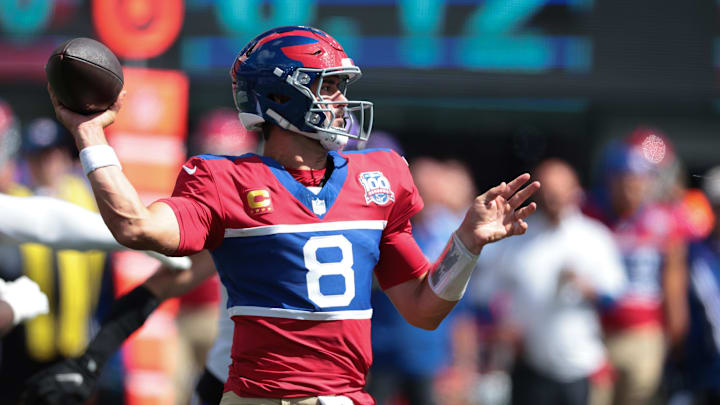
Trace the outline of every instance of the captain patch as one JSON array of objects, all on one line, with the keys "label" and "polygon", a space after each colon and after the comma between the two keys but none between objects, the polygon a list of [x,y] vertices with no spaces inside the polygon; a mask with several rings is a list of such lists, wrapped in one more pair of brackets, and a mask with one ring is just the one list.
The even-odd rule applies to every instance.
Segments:
[{"label": "captain patch", "polygon": [[273,211],[273,208],[269,192],[264,189],[258,189],[247,192],[247,198],[248,206],[250,213],[255,215],[260,214],[268,213]]}]

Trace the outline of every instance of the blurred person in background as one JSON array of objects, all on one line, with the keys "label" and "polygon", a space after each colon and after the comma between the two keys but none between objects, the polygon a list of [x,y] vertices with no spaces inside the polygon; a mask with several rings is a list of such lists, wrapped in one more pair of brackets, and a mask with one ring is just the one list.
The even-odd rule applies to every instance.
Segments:
[{"label": "blurred person in background", "polygon": [[690,244],[688,252],[689,273],[688,288],[689,323],[687,335],[680,350],[670,363],[670,374],[676,378],[672,380],[673,388],[672,404],[695,405],[710,405],[720,403],[720,221],[716,220],[720,217],[720,166],[709,170],[703,177],[702,189],[709,200],[709,207],[697,202],[693,208],[694,216],[705,216],[704,225],[710,226],[711,232],[707,238],[695,240]]},{"label": "blurred person in background", "polygon": [[[4,336],[14,326],[37,315],[47,313],[49,309],[47,297],[39,288],[36,283],[25,276],[21,276],[12,281],[7,282],[0,278],[0,336]],[[23,188],[15,182],[16,176],[16,165],[15,156],[19,149],[21,141],[18,122],[9,104],[0,99],[0,193],[18,193]],[[0,273],[5,274],[3,269],[16,268],[20,265],[20,259],[16,248],[6,245],[4,240],[0,237]],[[2,355],[0,351],[0,364],[2,361]],[[2,215],[9,215],[5,211]]]},{"label": "blurred person in background", "polygon": [[[52,196],[66,200],[76,199],[78,205],[93,207],[95,205],[85,179],[75,173],[75,165],[72,156],[74,150],[71,134],[51,117],[41,117],[32,120],[23,127],[21,149],[20,149],[24,165],[23,166],[27,173],[23,173],[22,180],[34,195]],[[89,195],[89,200],[85,201]]]},{"label": "blurred person in background", "polygon": [[[459,306],[433,331],[422,330],[407,323],[380,289],[374,289],[372,296],[372,302],[375,312],[372,321],[372,335],[374,362],[369,375],[368,390],[380,405],[390,404],[398,400],[415,405],[442,403],[450,403],[439,398],[435,388],[437,377],[456,360],[466,360],[474,364],[474,359],[453,359],[452,334],[458,312],[463,311]],[[435,260],[443,251],[449,238],[462,220],[464,211],[471,204],[474,193],[474,185],[467,168],[456,162],[442,162],[431,158],[423,157],[412,161],[410,169],[419,192],[425,203],[425,208],[412,219],[413,236],[428,260]],[[365,147],[389,147],[401,153],[396,142],[387,134],[376,132]],[[459,391],[451,395],[463,396]]]},{"label": "blurred person in background", "polygon": [[566,162],[556,159],[542,161],[535,170],[536,178],[543,186],[537,195],[538,214],[530,220],[530,230],[521,237],[487,247],[478,263],[479,275],[473,282],[475,293],[488,297],[501,293],[509,294],[509,308],[505,322],[515,326],[519,334],[518,351],[512,373],[512,405],[583,405],[588,403],[590,386],[589,377],[605,363],[605,352],[598,313],[610,306],[621,295],[626,283],[619,253],[609,230],[602,224],[581,214],[579,206],[582,199],[582,191],[575,171]]},{"label": "blurred person in background", "polygon": [[[688,187],[688,175],[669,138],[657,129],[642,126],[633,131],[628,141],[639,148],[655,166],[655,179],[651,193],[655,202],[669,213],[674,223],[676,238],[689,244],[688,255],[687,303],[688,317],[687,335],[669,342],[661,388],[658,394],[658,401],[668,401],[674,405],[689,404],[708,404],[717,402],[720,380],[714,376],[717,370],[717,357],[715,344],[711,337],[714,332],[711,325],[716,322],[714,302],[720,299],[717,281],[711,277],[712,271],[704,245],[712,245],[710,235],[714,230],[715,211],[703,190]],[[703,189],[712,195],[712,172],[708,172]]]},{"label": "blurred person in background", "polygon": [[21,142],[20,126],[18,121],[14,114],[10,105],[0,98],[0,192],[7,194],[14,194],[21,193],[24,188],[17,183],[17,166],[16,155],[20,148]]},{"label": "blurred person in background", "polygon": [[624,270],[628,280],[628,288],[612,309],[605,314],[603,322],[609,356],[610,378],[601,380],[593,388],[593,404],[641,405],[649,403],[657,392],[668,348],[677,346],[683,340],[687,326],[687,302],[686,298],[687,274],[685,237],[678,230],[677,223],[671,211],[657,203],[653,192],[663,144],[649,133],[640,142],[633,138],[612,141],[603,148],[599,184],[585,207],[585,212],[610,227],[623,257]]},{"label": "blurred person in background", "polygon": [[[49,300],[49,313],[35,318],[12,330],[2,341],[2,361],[0,365],[0,403],[16,403],[23,389],[24,381],[37,371],[60,360],[81,354],[86,346],[95,323],[93,317],[99,304],[106,260],[104,253],[56,250],[44,245],[30,243],[21,245],[9,244],[3,246],[0,271],[0,278],[11,281],[26,277],[37,283]],[[38,118],[31,121],[23,128],[21,150],[26,166],[26,185],[11,184],[1,191],[14,196],[44,195],[56,197],[89,209],[95,209],[94,199],[85,181],[72,173],[74,165],[71,155],[72,140],[67,131],[50,118]]]}]

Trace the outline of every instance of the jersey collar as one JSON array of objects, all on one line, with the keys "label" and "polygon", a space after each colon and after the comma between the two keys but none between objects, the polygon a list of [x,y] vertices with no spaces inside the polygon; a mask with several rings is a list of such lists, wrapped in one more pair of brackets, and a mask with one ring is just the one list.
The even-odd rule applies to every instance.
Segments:
[{"label": "jersey collar", "polygon": [[270,170],[282,186],[290,193],[312,213],[317,217],[321,219],[327,214],[336,200],[347,177],[347,159],[343,157],[338,153],[330,150],[329,154],[334,165],[334,169],[329,178],[322,188],[320,192],[316,195],[309,190],[302,184],[295,180],[292,176],[280,163],[268,156],[258,156]]}]

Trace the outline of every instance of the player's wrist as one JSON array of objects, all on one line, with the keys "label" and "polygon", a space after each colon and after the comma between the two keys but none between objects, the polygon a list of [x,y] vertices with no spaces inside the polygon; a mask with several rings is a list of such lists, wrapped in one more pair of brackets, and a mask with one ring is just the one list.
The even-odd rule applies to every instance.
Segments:
[{"label": "player's wrist", "polygon": [[462,246],[466,250],[471,254],[476,256],[479,255],[484,245],[484,244],[477,239],[472,231],[467,231],[462,226],[456,230],[455,235]]},{"label": "player's wrist", "polygon": [[86,176],[92,172],[103,167],[116,166],[121,169],[122,167],[119,160],[112,147],[106,144],[99,144],[85,147],[80,152],[80,159],[84,172]]},{"label": "player's wrist", "polygon": [[469,280],[477,262],[478,256],[467,249],[456,233],[452,235],[445,250],[441,256],[430,271],[428,278],[428,282],[430,287],[436,296],[448,301],[457,301],[461,299],[466,291]]},{"label": "player's wrist", "polygon": [[73,135],[75,139],[78,151],[90,146],[101,145],[107,145],[108,143],[104,131],[103,126],[96,122],[92,121],[87,121],[78,125],[73,132]]}]

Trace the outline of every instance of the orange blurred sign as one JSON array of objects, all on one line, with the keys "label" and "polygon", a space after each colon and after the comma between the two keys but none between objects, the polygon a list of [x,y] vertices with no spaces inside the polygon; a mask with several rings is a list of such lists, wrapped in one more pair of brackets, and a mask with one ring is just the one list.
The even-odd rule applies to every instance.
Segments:
[{"label": "orange blurred sign", "polygon": [[122,109],[115,123],[110,127],[113,131],[132,132],[155,135],[185,136],[187,116],[189,82],[187,77],[182,71],[125,67],[123,71],[125,80],[124,89],[127,93]]},{"label": "orange blurred sign", "polygon": [[116,121],[107,131],[110,143],[115,149],[123,165],[123,170],[139,193],[154,197],[167,196],[173,188],[180,166],[185,161],[185,149],[184,142],[187,135],[187,119],[189,80],[181,71],[134,68],[124,68],[125,85],[124,89],[127,93]]},{"label": "orange blurred sign", "polygon": [[121,58],[136,59],[147,59],[161,54],[167,50],[177,38],[183,23],[184,11],[184,0],[92,0],[92,13],[93,23],[100,39]]}]

